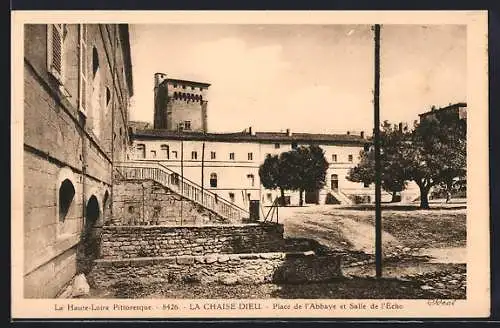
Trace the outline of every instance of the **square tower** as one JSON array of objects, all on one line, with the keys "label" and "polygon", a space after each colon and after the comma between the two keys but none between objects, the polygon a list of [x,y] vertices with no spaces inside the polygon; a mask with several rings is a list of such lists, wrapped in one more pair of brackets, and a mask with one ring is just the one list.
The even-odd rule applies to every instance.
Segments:
[{"label": "square tower", "polygon": [[207,102],[208,87],[211,85],[207,83],[185,80],[167,78],[166,74],[158,73],[155,76],[155,88],[154,92],[155,102],[154,125],[154,129],[166,129],[170,131],[177,131],[179,127],[184,131],[207,132]]}]

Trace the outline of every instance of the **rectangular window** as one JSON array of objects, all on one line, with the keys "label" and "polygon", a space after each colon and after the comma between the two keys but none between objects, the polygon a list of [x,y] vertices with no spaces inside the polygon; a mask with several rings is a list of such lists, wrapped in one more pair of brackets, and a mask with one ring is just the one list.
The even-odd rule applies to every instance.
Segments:
[{"label": "rectangular window", "polygon": [[348,155],[348,160],[349,162],[353,162],[353,155],[351,154]]},{"label": "rectangular window", "polygon": [[192,160],[196,160],[197,158],[197,152],[196,151],[192,151],[191,156]]},{"label": "rectangular window", "polygon": [[279,143],[275,143],[274,146],[275,149],[279,149],[280,148],[280,144]]},{"label": "rectangular window", "polygon": [[229,158],[230,160],[234,160],[235,158],[235,153],[233,152],[229,154]]},{"label": "rectangular window", "polygon": [[211,154],[211,158],[212,160],[216,159],[216,152],[212,151]]},{"label": "rectangular window", "polygon": [[172,151],[172,157],[176,159],[177,157],[177,151]]},{"label": "rectangular window", "polygon": [[332,157],[332,162],[337,162],[337,154],[333,154]]},{"label": "rectangular window", "polygon": [[64,38],[65,24],[51,24],[47,26],[47,66],[48,70],[56,79],[62,86],[64,77]]},{"label": "rectangular window", "polygon": [[249,161],[253,160],[253,153],[251,152],[249,153],[248,154],[248,159]]},{"label": "rectangular window", "polygon": [[151,158],[156,158],[156,151],[155,150],[151,150],[150,152],[151,156]]},{"label": "rectangular window", "polygon": [[87,58],[87,25],[81,24],[79,26],[79,42],[80,46],[79,51],[79,111],[86,115],[87,112],[87,69],[88,65]]},{"label": "rectangular window", "polygon": [[235,194],[231,192],[229,194],[230,201],[233,202],[235,201]]},{"label": "rectangular window", "polygon": [[191,130],[191,122],[189,121],[184,121],[184,130]]}]

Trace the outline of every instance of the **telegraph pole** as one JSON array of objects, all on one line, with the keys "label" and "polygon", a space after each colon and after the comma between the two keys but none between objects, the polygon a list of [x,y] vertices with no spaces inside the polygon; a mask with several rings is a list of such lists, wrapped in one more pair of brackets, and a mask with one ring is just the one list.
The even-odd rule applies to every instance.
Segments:
[{"label": "telegraph pole", "polygon": [[374,30],[374,41],[375,45],[374,54],[374,59],[375,63],[374,68],[374,135],[375,157],[375,253],[376,275],[377,278],[381,278],[382,274],[382,244],[381,199],[381,168],[380,145],[380,109],[379,105],[380,83],[380,25],[375,23]]}]

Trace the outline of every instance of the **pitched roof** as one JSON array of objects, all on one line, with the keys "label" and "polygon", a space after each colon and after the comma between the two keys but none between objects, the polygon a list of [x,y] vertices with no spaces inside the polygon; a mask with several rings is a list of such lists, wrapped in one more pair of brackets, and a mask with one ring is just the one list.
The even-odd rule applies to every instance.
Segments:
[{"label": "pitched roof", "polygon": [[249,132],[219,133],[208,133],[187,131],[179,132],[160,129],[137,129],[132,132],[132,138],[141,140],[148,139],[162,139],[185,140],[208,141],[243,142],[261,142],[265,143],[282,142],[293,143],[291,142],[310,143],[340,144],[365,145],[369,140],[358,135],[346,134],[324,134],[302,133],[290,133],[290,136],[285,132],[257,132],[251,135]]}]

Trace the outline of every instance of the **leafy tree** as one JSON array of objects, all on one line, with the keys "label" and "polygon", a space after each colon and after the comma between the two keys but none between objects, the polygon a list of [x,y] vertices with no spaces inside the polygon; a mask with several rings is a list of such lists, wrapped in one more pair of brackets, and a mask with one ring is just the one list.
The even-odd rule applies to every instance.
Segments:
[{"label": "leafy tree", "polygon": [[[405,161],[401,148],[405,146],[402,142],[404,134],[408,132],[407,128],[400,128],[396,126],[392,126],[389,122],[385,121],[382,126],[380,135],[381,139],[381,187],[388,192],[392,193],[392,201],[395,201],[397,193],[402,191],[406,188],[405,173],[404,167]],[[357,182],[362,182],[366,184],[370,184],[375,182],[375,163],[373,147],[360,151],[360,161],[357,166],[351,168],[346,178],[350,181]]]},{"label": "leafy tree", "polygon": [[278,188],[280,191],[281,197],[280,199],[282,207],[285,205],[284,198],[284,191],[288,188],[289,184],[289,179],[287,176],[285,171],[286,169],[282,164],[278,155],[272,155],[268,154],[264,162],[259,168],[259,174],[260,180],[263,186],[267,189],[274,190]]},{"label": "leafy tree", "polygon": [[[458,182],[463,184],[463,179],[466,175],[466,122],[459,119],[456,113],[443,111],[427,117],[419,123],[415,122],[414,129],[411,131],[406,128],[401,130],[395,127],[391,127],[388,122],[384,122],[381,133],[381,171],[382,187],[389,191],[402,191],[406,185],[406,181],[410,180],[415,181],[420,190],[420,208],[429,208],[428,197],[430,189],[434,186],[443,186],[450,191]],[[347,178],[352,181],[370,183],[374,181],[374,159],[371,151],[361,153],[361,163],[351,170]]]},{"label": "leafy tree", "polygon": [[407,178],[416,182],[420,190],[420,208],[429,208],[428,195],[431,188],[436,185],[444,185],[452,189],[453,181],[457,178],[464,178],[466,175],[466,122],[459,119],[456,113],[443,111],[426,118],[416,125],[414,130],[408,134],[407,142],[410,146],[405,148],[404,156],[408,160],[405,168]]},{"label": "leafy tree", "polygon": [[299,191],[299,205],[303,206],[303,195],[304,191],[312,192],[321,189],[325,184],[326,172],[328,168],[328,163],[324,156],[324,152],[318,145],[311,145],[308,147],[301,146],[289,152],[290,154],[289,161],[291,162],[290,166],[293,171],[291,175],[290,189]]},{"label": "leafy tree", "polygon": [[290,151],[281,153],[280,156],[274,155],[268,155],[259,169],[259,175],[262,183],[265,188],[274,190],[279,187],[281,195],[281,205],[285,206],[284,199],[284,190],[298,190],[300,195],[299,205],[303,206],[303,191],[314,191],[322,188],[325,183],[326,171],[328,167],[328,163],[325,158],[323,150],[318,146],[312,146],[306,147],[302,146]]}]

